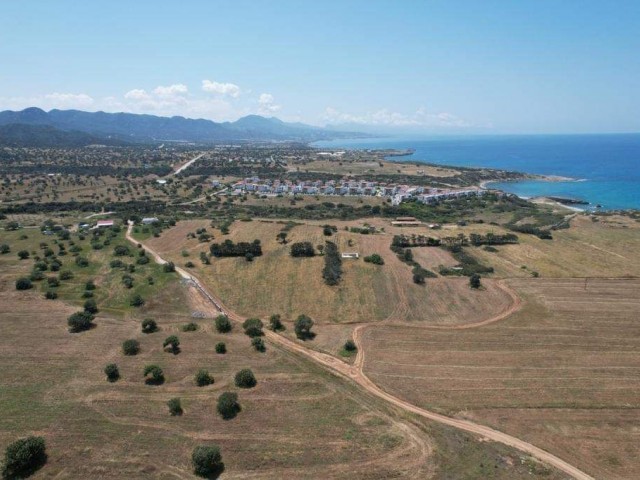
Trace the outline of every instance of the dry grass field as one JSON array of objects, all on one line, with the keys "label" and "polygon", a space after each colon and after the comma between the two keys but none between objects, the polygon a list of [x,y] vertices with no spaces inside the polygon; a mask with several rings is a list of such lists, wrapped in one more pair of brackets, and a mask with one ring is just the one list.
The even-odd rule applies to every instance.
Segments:
[{"label": "dry grass field", "polygon": [[471,330],[446,331],[397,326],[382,326],[369,329],[365,334],[365,371],[375,383],[417,405],[473,419],[538,445],[582,468],[597,478],[635,478],[640,465],[637,449],[637,433],[640,429],[640,326],[638,322],[640,307],[640,281],[635,279],[515,279],[509,282],[525,299],[525,308],[502,322]]},{"label": "dry grass field", "polygon": [[[226,469],[221,478],[469,478],[524,479],[539,471],[552,480],[562,476],[509,449],[404,415],[301,358],[269,345],[266,353],[257,353],[237,326],[230,335],[215,332],[211,318],[195,320],[200,328],[194,332],[182,332],[180,326],[192,320],[190,312],[203,307],[186,295],[186,287],[170,282],[150,293],[143,312],[133,311],[117,316],[103,312],[98,315],[95,328],[77,335],[67,332],[66,317],[78,308],[61,301],[46,301],[39,290],[15,291],[14,280],[31,266],[11,255],[0,257],[0,331],[5,347],[0,350],[0,412],[0,450],[15,439],[31,433],[45,436],[49,461],[33,478],[194,478],[189,461],[191,449],[197,444],[216,443],[222,448]],[[215,413],[215,401],[221,391],[238,391],[242,410],[235,419],[224,421]],[[142,366],[155,362],[164,369],[166,380],[160,387],[143,384]],[[246,366],[256,372],[258,387],[240,391],[233,384],[233,374]],[[161,341],[172,333],[181,338],[181,353],[174,355],[163,351]],[[196,387],[192,378],[199,368],[207,368],[216,381],[208,387]],[[141,352],[135,356],[122,355],[121,341],[133,337],[141,343]],[[139,332],[141,317],[155,317],[161,330],[150,335]],[[166,406],[168,398],[181,397],[185,414],[171,418]],[[121,377],[117,383],[107,383],[103,371],[105,364],[118,363]],[[228,354],[215,354],[214,345],[224,340]],[[34,231],[26,241],[39,240]]]},{"label": "dry grass field", "polygon": [[[640,223],[626,217],[604,217],[595,223],[588,217],[578,216],[571,220],[571,228],[553,231],[553,241],[541,240],[534,236],[519,234],[519,245],[508,245],[495,247],[500,251],[496,253],[487,252],[480,248],[473,250],[474,255],[495,268],[497,277],[528,277],[532,271],[537,271],[542,277],[605,277],[640,276],[640,257],[637,253],[640,249]],[[475,225],[451,230],[454,232],[458,230],[466,233],[491,231],[502,232],[500,228],[487,225]]]},{"label": "dry grass field", "polygon": [[[482,321],[509,307],[511,299],[493,280],[485,280],[485,291],[475,291],[469,288],[467,278],[438,278],[428,280],[425,286],[415,285],[412,281],[411,268],[401,262],[389,248],[394,230],[387,222],[371,221],[385,226],[388,234],[362,235],[344,231],[344,226],[360,226],[363,222],[330,222],[338,227],[338,232],[330,237],[325,237],[319,222],[310,222],[294,227],[288,234],[289,243],[285,246],[277,242],[276,237],[284,225],[276,222],[255,221],[251,222],[237,222],[232,225],[229,235],[223,235],[209,227],[206,221],[181,222],[175,227],[148,241],[149,245],[181,266],[191,259],[196,266],[191,270],[223,299],[230,308],[245,316],[267,317],[278,312],[287,320],[294,320],[300,313],[305,313],[321,324],[376,322],[391,318],[398,320],[437,325],[447,325]],[[292,258],[289,253],[291,242],[309,241],[314,245],[324,244],[327,239],[337,243],[341,252],[357,252],[362,256],[378,253],[385,259],[385,265],[381,266],[366,263],[362,260],[343,260],[343,279],[339,286],[331,287],[324,284],[321,273],[324,263],[323,257],[305,258]],[[199,251],[208,251],[209,244],[186,238],[188,233],[207,226],[215,237],[214,242],[221,242],[228,238],[234,241],[252,241],[260,238],[264,255],[248,263],[242,258],[212,259],[212,265],[202,265],[199,259]],[[450,256],[441,249],[433,248],[414,249],[426,267],[450,261]],[[188,250],[190,257],[182,257],[182,250]]]},{"label": "dry grass field", "polygon": [[414,163],[410,163],[382,161],[342,162],[338,160],[316,160],[297,167],[292,171],[317,172],[350,175],[364,175],[368,174],[383,175],[427,175],[435,177],[451,177],[459,175],[459,171],[452,168],[424,165],[417,165]]}]

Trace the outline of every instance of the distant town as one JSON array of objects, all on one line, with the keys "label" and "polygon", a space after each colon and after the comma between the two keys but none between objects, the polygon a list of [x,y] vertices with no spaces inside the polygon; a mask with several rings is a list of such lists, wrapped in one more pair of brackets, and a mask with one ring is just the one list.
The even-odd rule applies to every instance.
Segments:
[{"label": "distant town", "polygon": [[[254,193],[269,195],[302,195],[373,196],[390,198],[392,205],[397,205],[409,199],[428,204],[448,199],[472,196],[479,196],[485,194],[487,190],[477,187],[454,189],[431,188],[424,186],[416,186],[401,184],[393,184],[362,180],[344,180],[340,181],[332,180],[315,180],[299,181],[262,179],[258,177],[248,177],[231,185],[233,194]],[[219,181],[214,181],[212,186],[216,187],[221,185]]]}]

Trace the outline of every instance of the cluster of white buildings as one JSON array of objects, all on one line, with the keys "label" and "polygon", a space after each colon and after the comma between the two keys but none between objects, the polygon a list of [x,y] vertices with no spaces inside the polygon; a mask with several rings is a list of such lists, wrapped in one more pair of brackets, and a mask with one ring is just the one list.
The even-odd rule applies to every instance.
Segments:
[{"label": "cluster of white buildings", "polygon": [[269,195],[329,195],[352,196],[374,196],[392,198],[392,205],[397,205],[406,200],[414,198],[423,203],[432,203],[442,200],[461,197],[482,195],[486,191],[479,188],[453,189],[440,189],[421,186],[398,185],[362,180],[297,181],[260,179],[259,177],[249,177],[232,185],[232,190],[235,194],[250,193]]}]

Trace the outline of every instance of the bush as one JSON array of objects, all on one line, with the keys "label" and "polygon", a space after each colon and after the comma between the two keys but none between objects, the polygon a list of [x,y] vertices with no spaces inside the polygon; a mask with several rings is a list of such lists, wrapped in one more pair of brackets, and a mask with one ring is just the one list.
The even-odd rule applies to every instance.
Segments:
[{"label": "bush", "polygon": [[251,253],[255,257],[262,255],[262,251],[260,241],[257,239],[250,243],[246,242],[240,242],[235,244],[230,240],[226,240],[221,244],[215,243],[210,246],[210,251],[213,256],[218,257],[244,257],[247,253]]},{"label": "bush", "polygon": [[94,297],[94,292],[92,291],[84,291],[82,295],[82,298],[90,298]]},{"label": "bush", "polygon": [[250,369],[243,369],[236,373],[235,378],[235,385],[240,388],[253,388],[258,383],[253,373]]},{"label": "bush", "polygon": [[122,347],[123,353],[128,356],[133,356],[138,354],[140,350],[140,345],[138,341],[134,339],[128,339],[123,342]]},{"label": "bush", "polygon": [[8,445],[5,452],[5,457],[2,468],[2,479],[24,478],[29,476],[45,464],[47,459],[45,442],[42,437],[31,436],[16,441]]},{"label": "bush", "polygon": [[179,398],[171,398],[167,403],[167,405],[169,409],[170,414],[173,416],[179,416],[183,414],[183,409],[181,405],[181,402]]},{"label": "bush", "polygon": [[325,265],[322,273],[325,283],[330,286],[337,285],[342,275],[342,261],[336,244],[327,240],[324,251],[324,259]]},{"label": "bush", "polygon": [[345,342],[344,347],[343,347],[345,351],[352,352],[353,352],[357,351],[357,347],[354,341],[353,340],[349,340]]},{"label": "bush", "polygon": [[254,318],[249,318],[243,322],[244,333],[251,337],[258,337],[264,335],[263,330],[262,332],[263,327],[263,323],[260,319]]},{"label": "bush", "polygon": [[143,375],[145,378],[145,383],[153,385],[158,385],[163,383],[165,379],[162,369],[158,366],[153,364],[144,366]]},{"label": "bush", "polygon": [[64,281],[73,279],[74,277],[73,273],[70,271],[62,271],[59,275],[59,279]]},{"label": "bush", "polygon": [[48,277],[47,279],[47,283],[49,287],[55,288],[59,286],[60,284],[60,282],[58,278],[54,277]]},{"label": "bush", "polygon": [[223,315],[218,315],[215,320],[215,322],[216,330],[220,333],[227,333],[231,331],[232,327],[232,325],[230,321],[227,316]]},{"label": "bush", "polygon": [[145,303],[144,299],[138,294],[135,294],[130,300],[130,306],[136,307],[140,307],[144,305]]},{"label": "bush", "polygon": [[195,266],[193,262],[192,261],[188,261],[185,265],[186,268],[193,268]]},{"label": "bush", "polygon": [[364,257],[364,261],[368,263],[372,263],[376,265],[384,265],[384,261],[382,257],[378,254],[374,254]]},{"label": "bush", "polygon": [[30,274],[29,279],[32,281],[39,281],[43,279],[44,278],[44,274],[40,271],[39,270],[35,270]]},{"label": "bush", "polygon": [[0,247],[0,254],[5,254],[10,253],[10,246],[7,244],[1,244]]},{"label": "bush", "polygon": [[210,477],[215,475],[222,471],[224,466],[222,460],[219,448],[216,446],[196,446],[192,453],[192,464],[196,475],[204,477]]},{"label": "bush", "polygon": [[125,256],[129,255],[130,252],[128,246],[119,245],[114,248],[114,255],[117,256]]},{"label": "bush", "polygon": [[184,332],[188,332],[195,331],[198,329],[198,325],[196,323],[192,322],[189,322],[191,323],[186,324],[181,327],[181,330]]},{"label": "bush", "polygon": [[469,279],[470,286],[471,288],[476,289],[480,288],[481,284],[481,279],[480,275],[476,274],[472,274]]},{"label": "bush", "polygon": [[310,242],[298,242],[291,245],[290,254],[293,257],[311,257],[315,256],[315,250],[313,246]]},{"label": "bush", "polygon": [[217,410],[220,415],[226,420],[234,418],[241,409],[241,408],[238,402],[238,397],[236,393],[230,392],[223,392],[219,397],[217,403]]},{"label": "bush", "polygon": [[147,318],[142,321],[141,327],[142,329],[142,333],[146,333],[147,334],[155,332],[158,330],[157,322],[151,318]]},{"label": "bush", "polygon": [[180,352],[180,342],[178,337],[174,335],[171,335],[164,340],[163,344],[163,348],[167,349],[167,346],[169,352],[176,354]]},{"label": "bush", "polygon": [[172,262],[168,262],[163,265],[163,270],[166,274],[167,273],[175,272],[175,264]]},{"label": "bush", "polygon": [[91,299],[86,300],[83,307],[84,307],[84,311],[91,314],[95,314],[99,311],[98,310],[97,304],[95,300],[91,298]]},{"label": "bush", "polygon": [[270,317],[269,321],[270,325],[269,327],[271,330],[276,332],[279,331],[285,330],[285,326],[284,326],[281,321],[281,317],[279,314],[275,314]]},{"label": "bush", "polygon": [[29,258],[30,254],[27,250],[21,250],[17,254],[20,260],[24,260]]},{"label": "bush", "polygon": [[196,373],[195,378],[195,382],[197,386],[201,387],[213,384],[214,382],[214,378],[209,374],[207,370],[201,369]]},{"label": "bush", "polygon": [[85,290],[89,291],[91,290],[95,290],[96,287],[93,280],[90,280],[86,282],[85,286]]},{"label": "bush", "polygon": [[90,313],[82,311],[83,312],[77,312],[68,317],[68,324],[70,332],[75,333],[81,332],[89,329],[93,327],[93,323],[94,315]]},{"label": "bush", "polygon": [[227,350],[226,351],[226,346],[224,342],[220,342],[216,344],[215,349],[216,353],[221,354],[225,354]]},{"label": "bush", "polygon": [[104,373],[106,374],[108,382],[113,382],[117,381],[120,377],[119,369],[118,368],[116,364],[112,363],[105,366]]},{"label": "bush", "polygon": [[314,324],[313,320],[309,317],[303,314],[296,319],[294,326],[294,328],[297,338],[302,340],[306,340],[314,338],[315,334],[311,330]]},{"label": "bush", "polygon": [[32,281],[28,278],[23,277],[16,280],[15,284],[16,290],[27,290],[32,288],[33,286]]},{"label": "bush", "polygon": [[52,290],[48,290],[45,294],[45,298],[49,300],[54,300],[58,298],[58,296],[57,292]]},{"label": "bush", "polygon": [[264,341],[259,337],[253,337],[252,340],[252,345],[255,349],[256,350],[260,352],[264,352],[266,351],[266,347]]},{"label": "bush", "polygon": [[76,265],[80,267],[87,267],[89,266],[89,262],[87,258],[78,256],[75,260]]},{"label": "bush", "polygon": [[149,263],[150,261],[148,257],[146,256],[141,256],[136,260],[136,264],[140,265],[144,265]]}]

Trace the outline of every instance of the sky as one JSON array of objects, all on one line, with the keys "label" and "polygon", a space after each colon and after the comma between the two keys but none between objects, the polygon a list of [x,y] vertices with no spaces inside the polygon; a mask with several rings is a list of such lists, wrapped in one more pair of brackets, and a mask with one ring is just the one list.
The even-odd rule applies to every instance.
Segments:
[{"label": "sky", "polygon": [[585,133],[640,132],[640,1],[536,0],[493,1],[365,0],[253,0],[110,1],[33,0],[0,2],[0,110],[29,107],[133,112],[231,121],[250,113],[319,125],[358,125],[379,131],[445,133]]}]

